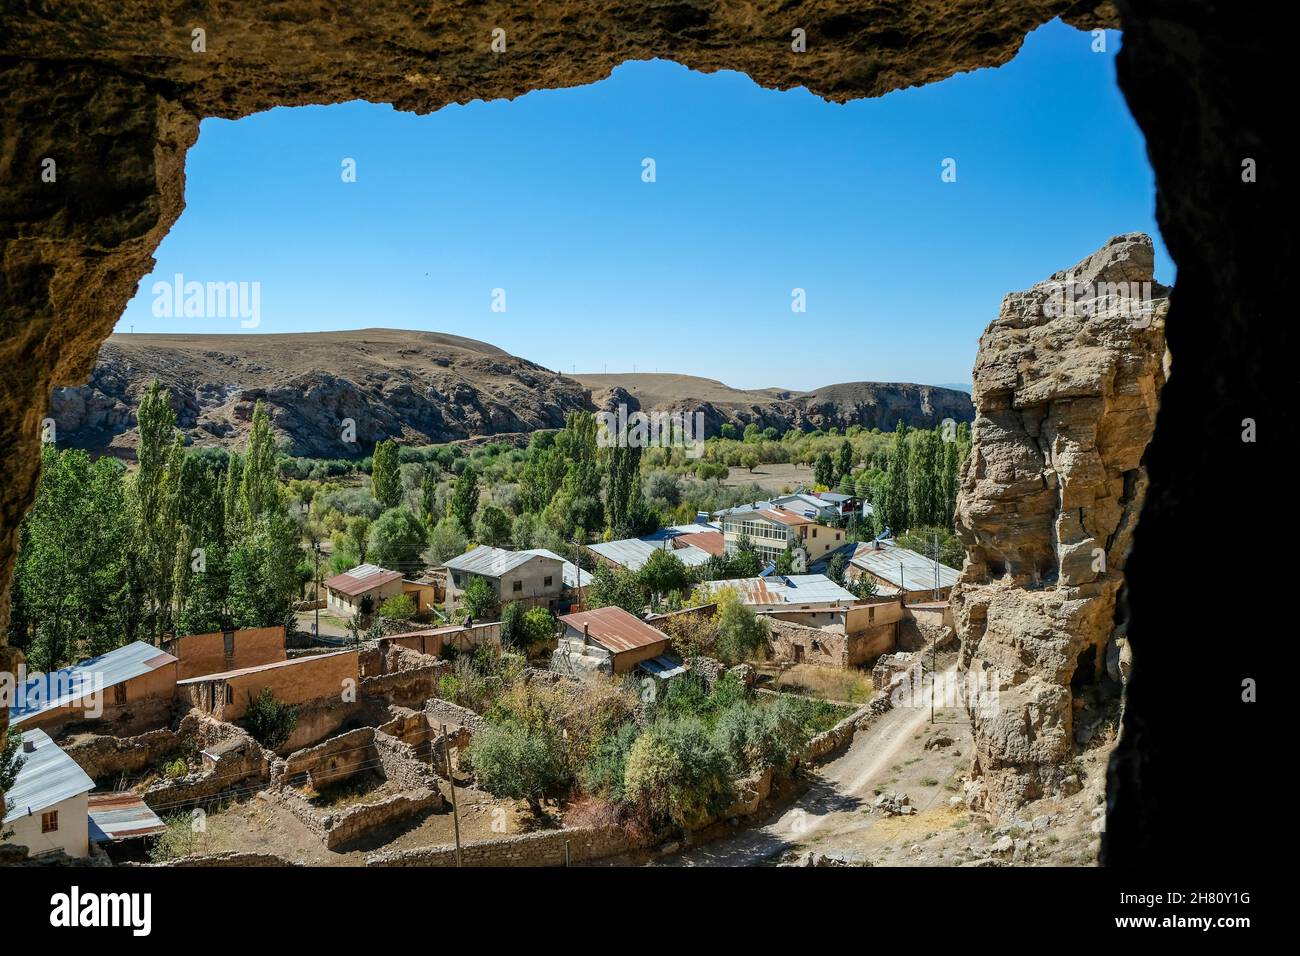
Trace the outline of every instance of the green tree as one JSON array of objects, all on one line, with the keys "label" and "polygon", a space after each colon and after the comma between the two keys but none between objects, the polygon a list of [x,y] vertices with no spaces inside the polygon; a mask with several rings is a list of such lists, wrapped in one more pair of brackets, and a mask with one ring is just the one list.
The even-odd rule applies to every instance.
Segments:
[{"label": "green tree", "polygon": [[402,495],[398,446],[392,439],[385,439],[376,445],[372,455],[371,472],[373,497],[386,509],[395,508],[401,503]]},{"label": "green tree", "polygon": [[250,735],[268,750],[276,750],[288,741],[297,724],[297,707],[278,700],[270,688],[264,688],[258,696],[251,701],[243,722]]},{"label": "green tree", "polygon": [[137,470],[129,485],[128,504],[132,527],[131,560],[128,564],[132,599],[139,602],[139,613],[144,636],[155,641],[172,626],[175,570],[181,538],[179,515],[180,471],[183,459],[182,439],[175,431],[175,416],[167,394],[155,379],[141,397],[137,410]]},{"label": "green tree", "polygon": [[834,484],[834,464],[829,452],[824,451],[817,457],[814,468],[814,484],[828,488]]},{"label": "green tree", "polygon": [[846,439],[840,445],[838,453],[838,466],[836,472],[837,480],[843,480],[851,475],[854,459],[854,453],[852,444]]},{"label": "green tree", "polygon": [[437,500],[438,496],[439,474],[438,469],[432,466],[426,466],[422,476],[420,488],[420,499],[421,517],[431,529],[436,525],[441,516],[438,509]]},{"label": "green tree", "polygon": [[704,723],[697,718],[687,717],[678,719],[657,721],[631,745],[625,761],[624,790],[627,799],[640,806],[653,817],[670,819],[683,829],[697,826],[710,813],[724,809],[731,792],[728,758],[714,742]]},{"label": "green tree", "polygon": [[359,563],[366,563],[369,557],[369,539],[371,527],[371,520],[364,515],[358,515],[348,519],[345,526],[344,545],[347,551],[356,555]]},{"label": "green tree", "polygon": [[716,618],[718,629],[715,650],[718,657],[728,664],[738,664],[754,657],[767,645],[769,630],[766,620],[758,617],[754,610],[742,601],[738,590],[733,587],[723,587],[715,595],[717,606]]},{"label": "green tree", "polygon": [[382,567],[409,573],[419,570],[424,566],[422,553],[426,545],[427,528],[406,507],[395,507],[385,511],[369,529],[367,555],[370,561]]},{"label": "green tree", "polygon": [[880,495],[881,520],[891,529],[894,535],[900,534],[909,527],[911,514],[909,498],[909,457],[908,428],[900,421],[896,430],[885,478]]},{"label": "green tree", "polygon": [[249,628],[274,626],[285,622],[292,609],[292,603],[300,591],[302,580],[300,568],[302,554],[297,526],[284,513],[272,513],[260,519],[245,532],[230,552],[229,560],[231,617],[237,628]]},{"label": "green tree", "polygon": [[473,519],[478,507],[479,493],[477,474],[472,466],[466,465],[454,486],[452,496],[448,504],[448,513],[457,520],[463,533],[467,536],[473,536]]},{"label": "green tree", "polygon": [[520,650],[527,649],[527,638],[524,623],[525,612],[521,604],[517,601],[511,601],[503,607],[500,618],[500,639],[504,647]]},{"label": "green tree", "polygon": [[611,568],[602,564],[593,571],[592,581],[587,590],[587,605],[592,608],[611,606],[620,607],[632,614],[640,616],[645,606],[645,598],[635,575],[625,570]]},{"label": "green tree", "polygon": [[662,549],[656,549],[636,573],[636,579],[642,590],[649,595],[662,597],[674,592],[681,592],[687,590],[690,584],[690,576],[686,568],[678,557],[670,551]]},{"label": "green tree", "polygon": [[493,723],[475,733],[468,751],[469,761],[481,786],[496,797],[526,800],[534,815],[540,815],[542,799],[561,796],[572,785],[572,776],[565,759],[563,741],[557,726],[544,723],[525,725],[512,719],[498,723]]},{"label": "green tree", "polygon": [[912,438],[907,479],[910,525],[933,525],[943,520],[944,507],[940,472],[942,445],[938,432],[934,430],[919,430],[912,433]]},{"label": "green tree", "polygon": [[280,511],[282,507],[278,476],[277,453],[268,411],[260,398],[255,406],[242,474],[242,514],[249,520],[256,520],[270,513]]},{"label": "green tree", "polygon": [[455,517],[447,516],[440,520],[430,533],[429,544],[430,557],[434,566],[441,566],[448,560],[465,552],[468,545],[468,540],[463,531],[459,521]]},{"label": "green tree", "polygon": [[474,619],[479,620],[490,617],[497,607],[499,602],[496,594],[492,587],[484,578],[477,576],[472,576],[462,595],[462,603],[465,613]]},{"label": "green tree", "polygon": [[481,511],[476,523],[476,537],[479,543],[495,547],[501,547],[510,543],[512,526],[509,516],[500,508],[494,505],[487,505]]}]

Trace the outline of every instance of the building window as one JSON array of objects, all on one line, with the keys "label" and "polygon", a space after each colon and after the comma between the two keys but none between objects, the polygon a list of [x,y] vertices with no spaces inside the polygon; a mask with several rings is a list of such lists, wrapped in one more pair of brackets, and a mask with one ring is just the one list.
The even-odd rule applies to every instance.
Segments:
[{"label": "building window", "polygon": [[548,587],[552,586],[553,576],[545,576],[544,581],[544,586]]},{"label": "building window", "polygon": [[126,687],[125,683],[114,684],[114,703],[118,706],[123,706],[127,703]]},{"label": "building window", "polygon": [[522,581],[516,581],[512,582],[512,591],[517,593],[522,591]]},{"label": "building window", "polygon": [[462,583],[462,579],[461,575],[457,573],[458,574],[453,574],[453,582],[456,587],[461,587]]},{"label": "building window", "polygon": [[42,813],[41,819],[42,833],[50,833],[58,830],[58,811],[55,810]]},{"label": "building window", "polygon": [[812,537],[815,538],[817,537],[817,529],[815,526],[812,530]]}]

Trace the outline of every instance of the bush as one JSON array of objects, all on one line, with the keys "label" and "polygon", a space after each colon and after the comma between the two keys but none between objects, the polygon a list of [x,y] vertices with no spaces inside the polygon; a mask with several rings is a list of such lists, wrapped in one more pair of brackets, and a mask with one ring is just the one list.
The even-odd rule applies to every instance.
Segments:
[{"label": "bush", "polygon": [[398,620],[408,620],[416,616],[417,610],[415,603],[410,594],[403,594],[391,596],[381,604],[379,611],[381,617]]},{"label": "bush", "polygon": [[534,814],[540,814],[542,798],[561,796],[572,784],[564,758],[562,738],[554,725],[525,726],[513,721],[491,725],[475,734],[467,755],[480,784],[494,796],[526,800]]},{"label": "bush", "polygon": [[718,629],[715,647],[716,655],[727,664],[735,664],[745,661],[757,655],[760,650],[766,647],[769,633],[767,622],[757,616],[752,608],[742,603],[738,591],[733,588],[722,588],[717,593],[717,623]]},{"label": "bush", "polygon": [[615,801],[623,802],[625,795],[625,774],[627,757],[641,730],[635,722],[629,720],[598,744],[583,767],[580,776],[583,788],[590,793],[604,795]]},{"label": "bush", "polygon": [[732,795],[728,758],[714,743],[703,722],[692,717],[673,720],[658,721],[639,737],[629,750],[625,763],[624,786],[627,799],[643,808],[653,817],[670,819],[679,826],[688,829],[700,824],[706,815],[721,812]]},{"label": "bush", "polygon": [[490,584],[481,577],[475,576],[468,583],[462,595],[463,608],[466,614],[475,619],[480,619],[490,616],[499,603],[495,592]]},{"label": "bush", "polygon": [[253,737],[264,747],[270,750],[276,750],[288,740],[297,724],[297,707],[279,701],[274,695],[270,688],[264,688],[257,698],[252,701],[244,719],[244,726]]},{"label": "bush", "polygon": [[500,639],[503,646],[518,649],[523,649],[527,647],[527,639],[524,626],[524,610],[518,601],[512,601],[504,607],[501,614],[500,625]]}]

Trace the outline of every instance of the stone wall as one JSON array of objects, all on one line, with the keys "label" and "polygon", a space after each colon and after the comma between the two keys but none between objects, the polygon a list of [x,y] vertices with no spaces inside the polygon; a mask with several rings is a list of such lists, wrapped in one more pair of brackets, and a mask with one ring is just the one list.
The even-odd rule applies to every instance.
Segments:
[{"label": "stone wall", "polygon": [[84,736],[60,743],[61,749],[70,757],[96,782],[111,785],[114,779],[123,774],[133,774],[152,766],[180,750],[183,742],[182,735],[169,728],[163,728],[132,737],[97,735]]},{"label": "stone wall", "polygon": [[[540,867],[565,865],[567,844],[568,861],[576,863],[624,854],[636,848],[625,831],[616,827],[604,827],[545,831],[465,843],[462,847],[462,865],[474,867]],[[391,851],[372,855],[367,858],[366,866],[456,867],[456,849],[453,844],[407,850]]]}]

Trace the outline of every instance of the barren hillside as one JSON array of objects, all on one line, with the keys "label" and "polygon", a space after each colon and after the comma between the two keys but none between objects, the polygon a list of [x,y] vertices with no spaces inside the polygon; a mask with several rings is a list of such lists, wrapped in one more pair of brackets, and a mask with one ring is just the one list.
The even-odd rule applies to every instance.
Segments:
[{"label": "barren hillside", "polygon": [[[51,405],[60,444],[131,454],[135,443],[135,409],[140,394],[155,377],[169,390],[180,427],[194,444],[242,446],[256,400],[266,401],[285,450],[294,455],[330,458],[365,455],[380,438],[395,438],[416,445],[560,427],[569,410],[611,408],[703,411],[708,435],[715,435],[723,422],[786,428],[860,425],[891,430],[901,420],[912,426],[931,426],[948,417],[968,422],[973,414],[969,395],[955,390],[908,384],[848,383],[803,393],[780,389],[740,390],[710,379],[671,374],[563,376],[489,344],[452,335],[391,329],[289,334],[164,335],[152,334],[113,335],[103,346],[88,385],[55,390]],[[345,444],[342,432],[346,419],[355,422],[356,444]]]}]

